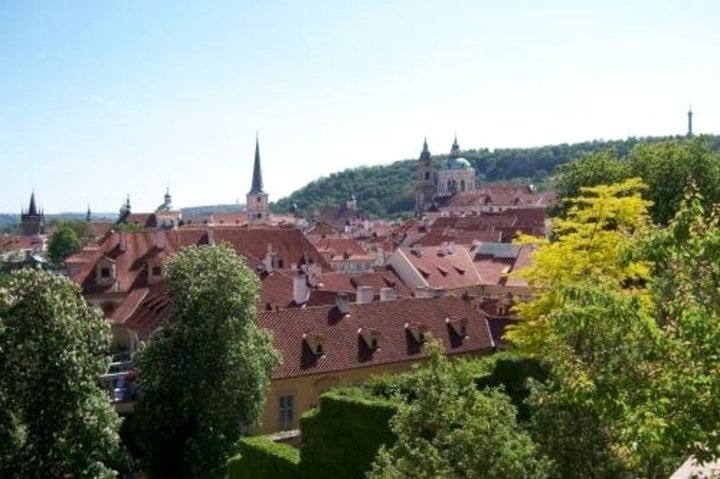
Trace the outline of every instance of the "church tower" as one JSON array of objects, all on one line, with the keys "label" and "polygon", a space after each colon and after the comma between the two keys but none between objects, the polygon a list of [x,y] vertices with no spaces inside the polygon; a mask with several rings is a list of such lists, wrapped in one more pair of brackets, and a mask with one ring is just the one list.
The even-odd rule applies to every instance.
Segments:
[{"label": "church tower", "polygon": [[246,207],[247,221],[250,225],[267,223],[270,215],[268,194],[263,189],[263,184],[260,160],[259,145],[259,141],[256,136],[256,144],[251,191],[246,195]]},{"label": "church tower", "polygon": [[421,215],[433,201],[435,194],[434,172],[432,162],[431,154],[428,148],[427,140],[425,139],[423,144],[423,148],[418,161],[418,175],[416,183],[415,193],[416,205],[415,204],[416,215]]},{"label": "church tower", "polygon": [[21,211],[21,230],[23,235],[28,236],[38,235],[44,233],[44,214],[42,210],[38,210],[33,190],[31,196],[29,206],[27,211]]},{"label": "church tower", "polygon": [[690,138],[693,136],[692,126],[692,122],[693,114],[691,106],[690,107],[688,113],[688,126],[687,137]]}]

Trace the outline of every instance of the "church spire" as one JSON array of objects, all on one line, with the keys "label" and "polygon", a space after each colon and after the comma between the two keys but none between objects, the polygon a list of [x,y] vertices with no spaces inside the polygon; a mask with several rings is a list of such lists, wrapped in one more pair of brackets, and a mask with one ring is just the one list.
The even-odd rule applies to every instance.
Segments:
[{"label": "church spire", "polygon": [[460,153],[460,150],[459,145],[457,139],[457,134],[455,134],[454,142],[453,142],[449,156],[451,158],[455,158],[459,157]]},{"label": "church spire", "polygon": [[421,162],[422,161],[429,161],[431,157],[431,153],[430,153],[426,137],[425,137],[420,157]]},{"label": "church spire", "polygon": [[29,216],[37,216],[38,214],[35,197],[34,195],[34,191],[32,191],[30,200],[29,207],[27,214]]},{"label": "church spire", "polygon": [[691,104],[688,111],[688,126],[687,137],[689,138],[693,136],[692,125],[692,120],[693,114]]},{"label": "church spire", "polygon": [[252,185],[250,193],[263,193],[263,184],[261,168],[260,160],[259,145],[259,140],[256,134],[256,143],[254,163]]}]

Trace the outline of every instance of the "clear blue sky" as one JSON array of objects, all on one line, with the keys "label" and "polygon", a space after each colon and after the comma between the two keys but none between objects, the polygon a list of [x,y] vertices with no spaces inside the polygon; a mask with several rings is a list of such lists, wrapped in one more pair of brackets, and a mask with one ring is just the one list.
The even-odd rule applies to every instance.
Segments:
[{"label": "clear blue sky", "polygon": [[26,203],[33,187],[46,212],[83,211],[89,202],[94,211],[117,211],[128,192],[135,211],[147,211],[159,204],[168,183],[177,206],[241,202],[250,187],[255,134],[259,130],[265,185],[274,201],[315,178],[350,166],[379,164],[417,156],[426,134],[432,152],[447,152],[456,131],[462,148],[528,146],[595,139],[685,133],[688,104],[694,105],[696,132],[720,133],[720,2],[714,1],[421,1],[289,1],[285,2],[197,1],[0,0],[0,212],[16,212]]}]

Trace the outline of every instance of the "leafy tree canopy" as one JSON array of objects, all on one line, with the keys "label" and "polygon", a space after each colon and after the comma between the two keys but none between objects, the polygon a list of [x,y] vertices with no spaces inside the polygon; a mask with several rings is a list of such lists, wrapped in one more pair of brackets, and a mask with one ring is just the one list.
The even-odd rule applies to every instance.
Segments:
[{"label": "leafy tree canopy", "polygon": [[254,324],[255,308],[258,301],[259,280],[232,248],[224,245],[216,247],[186,247],[167,261],[168,290],[173,310],[171,323],[156,333],[136,359],[140,392],[137,414],[145,447],[145,466],[151,477],[222,477],[225,465],[243,428],[260,418],[272,370],[278,363],[279,357],[272,344],[271,335]]},{"label": "leafy tree canopy", "polygon": [[107,465],[121,461],[118,431],[120,422],[107,397],[97,384],[99,375],[106,371],[110,340],[109,327],[105,319],[87,305],[78,288],[67,280],[41,271],[25,270],[14,273],[0,288],[0,477],[96,477],[109,471]]},{"label": "leafy tree canopy", "polygon": [[61,265],[71,255],[81,251],[85,243],[78,236],[75,230],[68,227],[61,227],[53,233],[48,242],[48,254],[51,261],[56,265]]},{"label": "leafy tree canopy", "polygon": [[392,431],[397,435],[397,442],[389,449],[381,448],[369,477],[378,478],[400,478],[409,477],[426,478],[481,477],[494,478],[517,477],[547,477],[548,461],[540,457],[530,437],[518,427],[515,416],[516,412],[507,396],[496,390],[478,391],[473,383],[463,384],[457,380],[439,342],[432,341],[426,344],[430,357],[427,373],[410,376],[417,382],[414,386],[417,395],[411,402],[403,402],[391,422]]},{"label": "leafy tree canopy", "polygon": [[720,229],[717,214],[704,209],[705,199],[693,190],[680,204],[678,212],[667,228],[651,227],[646,210],[652,205],[640,196],[648,191],[638,181],[630,179],[620,184],[581,189],[581,196],[571,202],[566,217],[558,222],[554,240],[539,247],[526,274],[537,297],[517,308],[522,323],[510,334],[515,344],[551,364],[552,378],[546,385],[537,387],[530,398],[536,410],[534,436],[542,451],[554,460],[555,473],[564,477],[665,477],[691,453],[708,459],[718,455],[719,395],[720,305],[716,286],[720,277]]},{"label": "leafy tree canopy", "polygon": [[665,225],[675,216],[683,196],[683,191],[689,182],[693,182],[703,196],[705,209],[720,201],[720,156],[717,137],[703,136],[691,140],[679,139],[650,143],[638,143],[626,156],[611,150],[590,154],[576,161],[563,165],[558,169],[557,188],[559,202],[556,213],[562,216],[569,209],[572,199],[580,194],[582,188],[605,184],[617,183],[632,177],[640,177],[647,186],[643,193],[643,197],[652,202],[649,212],[654,222]]},{"label": "leafy tree canopy", "polygon": [[[352,192],[357,196],[359,207],[369,213],[378,217],[394,217],[413,214],[415,180],[417,173],[417,159],[395,161],[389,165],[367,166],[349,169],[320,178],[312,182],[272,205],[274,212],[289,211],[294,204],[305,214],[311,214],[315,208],[341,205]],[[668,137],[655,138],[629,138],[625,140],[598,140],[572,144],[561,144],[530,148],[520,148],[474,149],[463,151],[462,155],[469,160],[475,169],[480,182],[493,182],[520,179],[529,180],[538,186],[547,185],[548,176],[554,174],[559,166],[590,155],[601,154],[610,159],[603,166],[607,166],[611,159],[627,157],[636,146],[642,144],[652,145],[672,139]],[[567,181],[568,187],[576,183],[576,188],[563,191],[562,197],[572,197],[579,193],[579,186],[591,186],[619,181],[630,177],[623,174],[614,173],[599,167],[587,174],[598,181]],[[708,136],[707,141],[711,151],[720,151],[720,137]],[[448,155],[433,155],[434,163],[438,168]]]}]

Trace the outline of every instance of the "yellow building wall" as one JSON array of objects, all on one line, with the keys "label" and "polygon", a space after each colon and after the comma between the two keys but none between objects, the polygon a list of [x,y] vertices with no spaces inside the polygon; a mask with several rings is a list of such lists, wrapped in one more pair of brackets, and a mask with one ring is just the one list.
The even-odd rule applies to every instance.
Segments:
[{"label": "yellow building wall", "polygon": [[[317,406],[320,395],[327,390],[333,387],[343,385],[356,385],[368,380],[371,376],[386,373],[397,373],[409,370],[416,361],[407,361],[407,362],[388,364],[318,375],[312,375],[272,381],[266,399],[263,418],[261,424],[253,427],[249,431],[251,435],[261,435],[273,433],[285,430],[298,429],[301,415],[308,410]],[[293,396],[293,417],[292,424],[288,427],[282,427],[280,413],[280,396]]]}]

